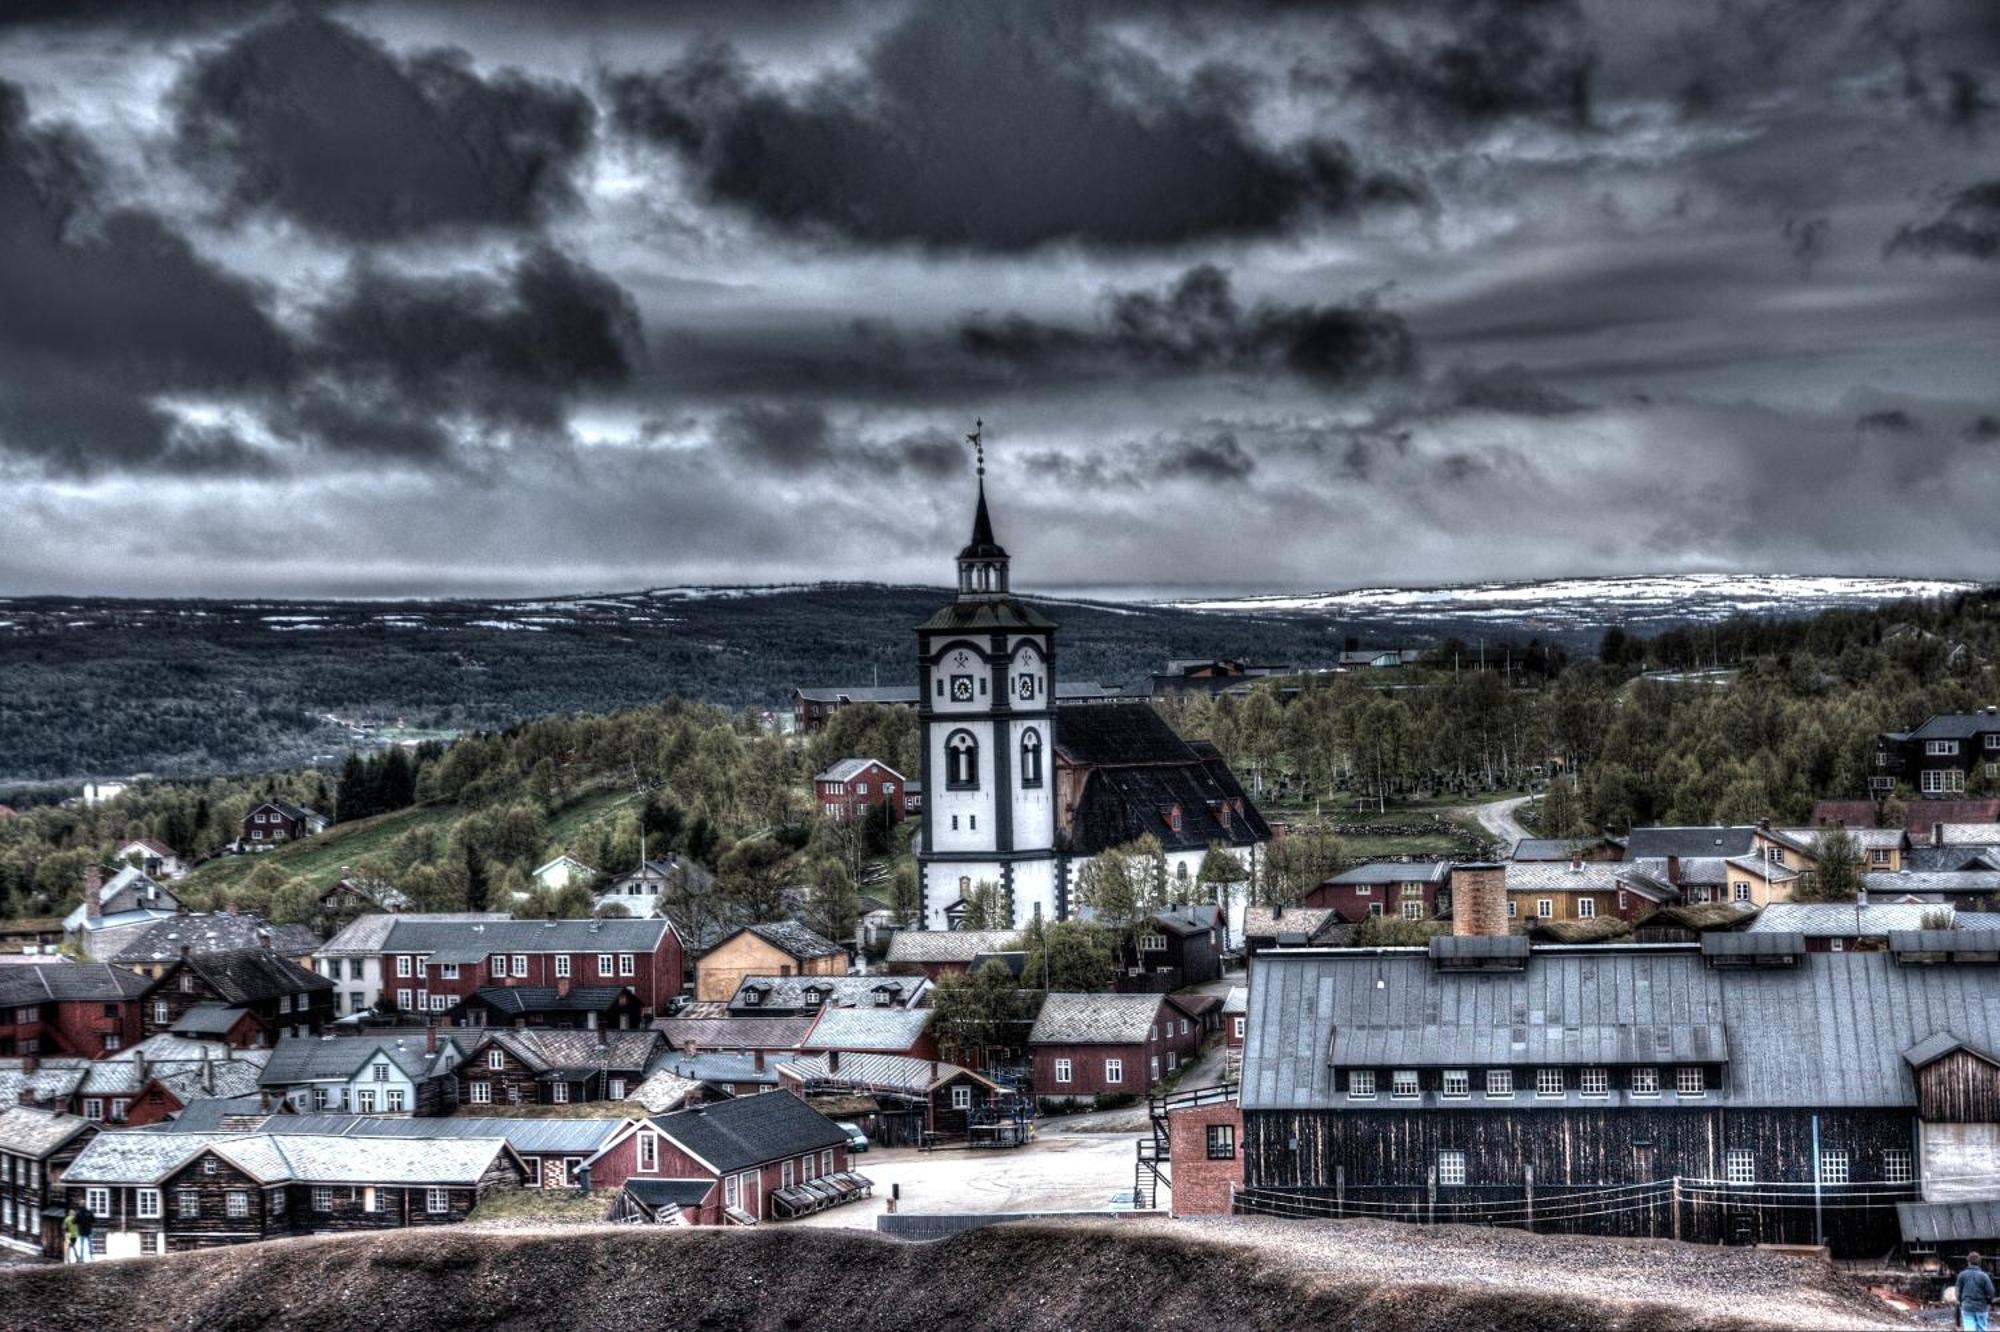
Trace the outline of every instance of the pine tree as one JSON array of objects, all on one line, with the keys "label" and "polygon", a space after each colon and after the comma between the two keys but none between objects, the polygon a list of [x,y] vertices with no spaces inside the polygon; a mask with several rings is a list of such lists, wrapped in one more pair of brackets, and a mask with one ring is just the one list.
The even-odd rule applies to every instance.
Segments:
[{"label": "pine tree", "polygon": [[469,842],[464,845],[463,859],[466,907],[468,911],[483,911],[488,909],[489,890],[484,858],[476,846]]}]

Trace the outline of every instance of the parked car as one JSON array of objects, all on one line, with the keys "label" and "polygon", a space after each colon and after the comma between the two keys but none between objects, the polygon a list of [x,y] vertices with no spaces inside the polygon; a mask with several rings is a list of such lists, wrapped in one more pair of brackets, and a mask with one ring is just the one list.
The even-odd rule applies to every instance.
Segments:
[{"label": "parked car", "polygon": [[836,1121],[836,1127],[848,1134],[848,1144],[851,1152],[866,1152],[869,1148],[869,1139],[856,1123],[845,1121]]}]

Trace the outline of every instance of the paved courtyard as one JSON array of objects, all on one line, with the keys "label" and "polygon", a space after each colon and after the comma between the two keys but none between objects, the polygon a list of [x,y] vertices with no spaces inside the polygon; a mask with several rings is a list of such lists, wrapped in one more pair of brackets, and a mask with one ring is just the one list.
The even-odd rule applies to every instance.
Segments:
[{"label": "paved courtyard", "polygon": [[877,1148],[854,1158],[853,1168],[875,1182],[875,1198],[828,1210],[786,1225],[873,1228],[894,1184],[901,1184],[900,1212],[989,1212],[1093,1210],[1110,1206],[1112,1195],[1133,1187],[1135,1149],[1133,1137],[1091,1133],[1045,1133],[1022,1148],[922,1152],[912,1148]]}]

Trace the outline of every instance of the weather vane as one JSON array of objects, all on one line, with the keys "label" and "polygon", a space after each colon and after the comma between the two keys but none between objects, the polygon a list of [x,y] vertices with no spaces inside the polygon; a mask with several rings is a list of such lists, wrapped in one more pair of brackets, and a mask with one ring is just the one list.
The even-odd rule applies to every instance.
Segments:
[{"label": "weather vane", "polygon": [[984,461],[982,435],[983,431],[983,418],[976,418],[974,431],[966,436],[967,441],[972,443],[975,449],[976,463],[976,475],[983,478],[984,472]]}]

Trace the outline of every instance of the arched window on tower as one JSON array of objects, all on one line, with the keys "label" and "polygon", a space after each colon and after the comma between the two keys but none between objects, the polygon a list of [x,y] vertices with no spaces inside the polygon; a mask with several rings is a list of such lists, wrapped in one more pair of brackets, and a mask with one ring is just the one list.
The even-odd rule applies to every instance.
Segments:
[{"label": "arched window on tower", "polygon": [[1030,728],[1024,732],[1020,745],[1020,783],[1023,788],[1039,788],[1042,784],[1042,743],[1038,730]]},{"label": "arched window on tower", "polygon": [[947,789],[976,789],[978,785],[978,742],[969,731],[960,730],[952,733],[945,742]]}]

